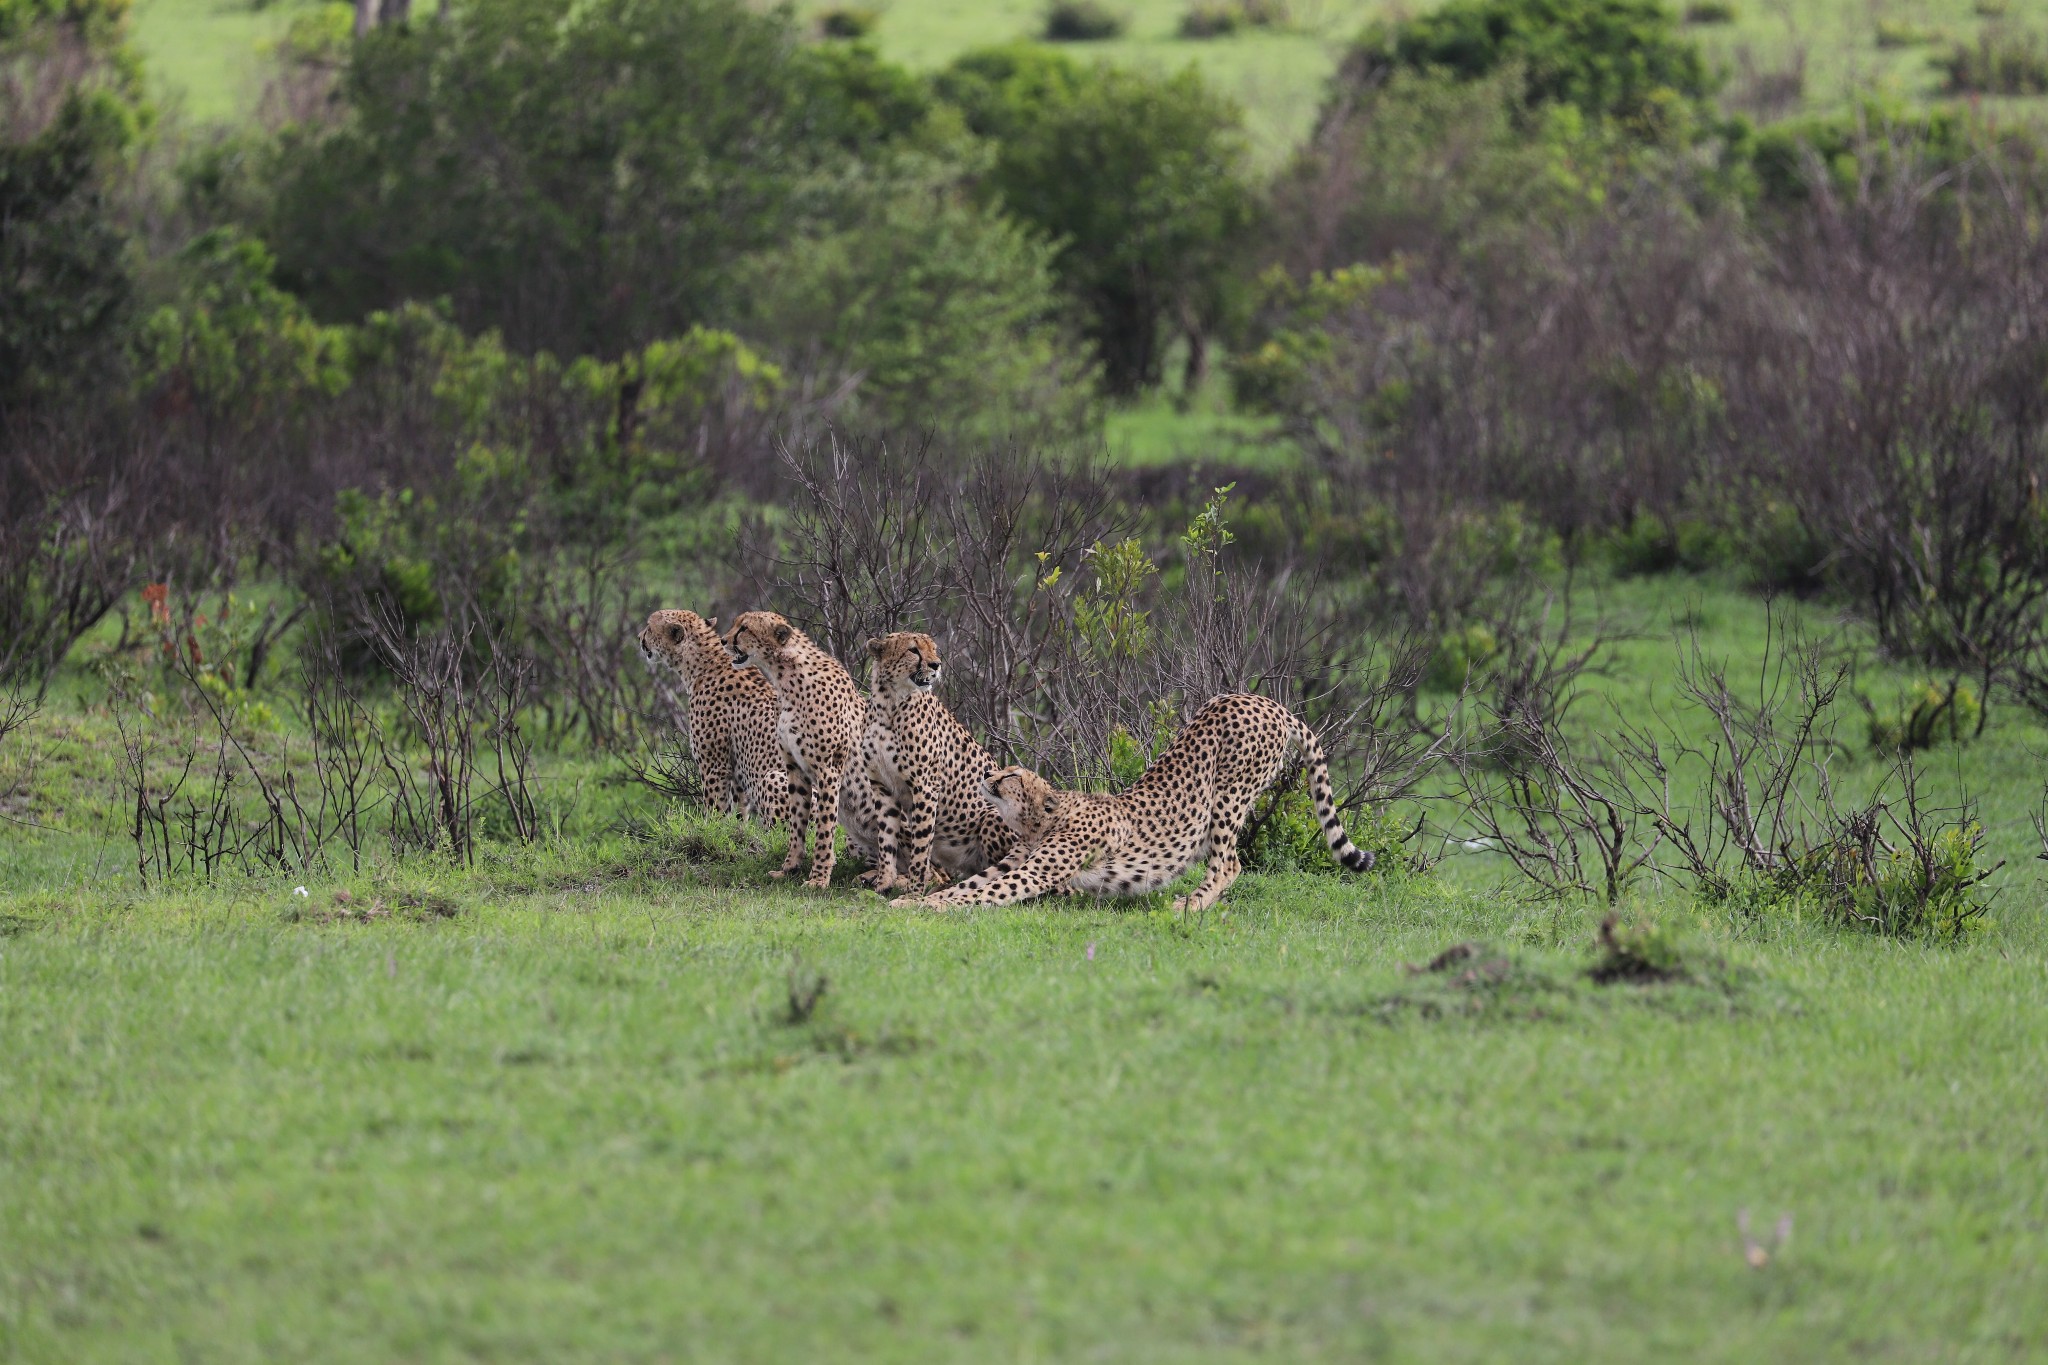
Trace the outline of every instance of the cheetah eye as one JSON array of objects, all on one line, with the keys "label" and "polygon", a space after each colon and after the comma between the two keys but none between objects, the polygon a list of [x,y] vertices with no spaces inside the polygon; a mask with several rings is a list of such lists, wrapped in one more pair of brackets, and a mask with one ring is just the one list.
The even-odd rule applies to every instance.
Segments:
[{"label": "cheetah eye", "polygon": [[1054,803],[1050,798],[1043,802],[1042,808],[1045,813],[1050,814],[1054,808]]}]

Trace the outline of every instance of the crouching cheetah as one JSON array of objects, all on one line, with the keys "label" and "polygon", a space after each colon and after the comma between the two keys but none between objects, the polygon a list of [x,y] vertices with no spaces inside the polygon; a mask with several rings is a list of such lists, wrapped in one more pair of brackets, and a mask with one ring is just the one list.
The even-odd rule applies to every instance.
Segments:
[{"label": "crouching cheetah", "polygon": [[867,641],[872,661],[871,719],[863,738],[862,763],[882,800],[874,872],[865,877],[880,891],[902,884],[917,892],[945,875],[957,877],[982,870],[1008,854],[1016,839],[983,793],[983,781],[995,770],[994,762],[934,692],[942,671],[936,647],[928,634],[899,632]]},{"label": "crouching cheetah", "polygon": [[834,836],[841,802],[841,782],[857,759],[867,717],[865,703],[844,666],[779,615],[761,610],[739,614],[725,640],[735,666],[760,670],[773,690],[777,704],[775,732],[784,757],[791,834],[784,866],[773,875],[779,877],[795,870],[803,860],[807,833],[815,837],[807,886],[829,886],[835,858]]},{"label": "crouching cheetah", "polygon": [[1114,795],[1058,791],[1026,768],[1004,768],[986,779],[983,792],[1020,840],[1008,858],[972,877],[923,898],[907,897],[897,903],[920,903],[940,908],[971,904],[1007,904],[1061,889],[1136,896],[1164,886],[1206,856],[1206,871],[1199,885],[1177,904],[1185,910],[1204,910],[1216,902],[1240,874],[1236,837],[1254,801],[1282,774],[1290,751],[1301,754],[1309,771],[1310,791],[1330,849],[1341,864],[1354,872],[1370,869],[1375,857],[1351,844],[1335,811],[1326,758],[1313,732],[1278,703],[1257,695],[1231,694],[1213,698],[1131,788]]},{"label": "crouching cheetah", "polygon": [[710,803],[730,814],[742,813],[771,826],[782,818],[787,789],[785,766],[776,732],[777,704],[774,691],[758,672],[736,668],[715,631],[716,619],[705,620],[692,611],[670,609],[652,613],[638,640],[648,667],[672,669],[687,702],[687,738]]}]

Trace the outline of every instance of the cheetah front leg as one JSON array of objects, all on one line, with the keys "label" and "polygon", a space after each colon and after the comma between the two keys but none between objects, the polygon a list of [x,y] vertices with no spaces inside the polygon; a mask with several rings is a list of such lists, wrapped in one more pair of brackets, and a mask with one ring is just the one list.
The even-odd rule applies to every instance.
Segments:
[{"label": "cheetah front leg", "polygon": [[903,880],[898,870],[902,864],[900,853],[904,820],[901,803],[894,796],[885,796],[878,814],[876,829],[877,857],[875,866],[860,879],[878,891],[887,891]]},{"label": "cheetah front leg", "polygon": [[936,830],[936,807],[922,782],[913,782],[909,788],[909,802],[902,819],[901,845],[907,852],[902,877],[913,889],[922,890],[931,888],[939,876],[932,864],[932,853]]},{"label": "cheetah front leg", "polygon": [[788,816],[789,834],[788,848],[782,867],[769,875],[774,878],[783,878],[798,868],[804,858],[806,837],[811,823],[814,790],[804,771],[792,759],[787,766],[787,794],[784,807]]},{"label": "cheetah front leg", "polygon": [[1007,905],[1060,889],[1096,856],[1097,850],[1076,842],[1048,840],[1012,868],[1000,864],[962,882],[922,897],[904,897],[895,904],[919,904],[942,911],[955,905]]},{"label": "cheetah front leg", "polygon": [[829,887],[836,859],[837,801],[822,794],[838,792],[842,773],[841,769],[821,768],[817,776],[811,812],[815,841],[811,864],[811,873],[804,885],[814,888]]}]

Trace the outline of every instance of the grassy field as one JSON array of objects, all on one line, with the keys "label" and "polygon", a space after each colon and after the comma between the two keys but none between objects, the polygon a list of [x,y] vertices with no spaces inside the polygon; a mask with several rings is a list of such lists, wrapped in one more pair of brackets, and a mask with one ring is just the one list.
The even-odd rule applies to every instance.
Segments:
[{"label": "grassy field", "polygon": [[[1596,906],[1529,904],[1476,857],[1433,877],[1250,875],[1217,912],[1183,921],[1155,900],[938,914],[884,908],[873,896],[767,889],[775,849],[718,820],[666,812],[575,761],[553,771],[576,816],[547,848],[491,848],[467,871],[419,858],[309,879],[145,889],[134,880],[108,731],[92,680],[67,675],[24,751],[40,757],[0,851],[0,1358],[26,1360],[748,1360],[771,1359],[2028,1360],[2048,1354],[2048,933],[2025,814],[2039,794],[2042,732],[2007,709],[1955,770],[1981,793],[2003,871],[1992,925],[1958,948],[1894,942],[1783,918],[1737,923],[1648,884],[1626,906],[1684,938],[1694,977],[1672,985],[1594,984]],[[1746,665],[1762,632],[1755,601],[1709,584],[1657,579],[1613,585],[1607,614],[1642,627],[1608,682],[1624,707],[1668,703],[1671,616]],[[1463,940],[1490,944],[1478,971],[1404,971]]]},{"label": "grassy field", "polygon": [[[1985,20],[1979,0],[1749,0],[1737,4],[1735,22],[1692,29],[1736,85],[1749,70],[1778,71],[1803,60],[1807,107],[1827,108],[1859,88],[1882,91],[1909,99],[1932,98],[1940,81],[1926,59],[1943,42],[1972,37]],[[1178,35],[1183,0],[1128,0],[1118,7],[1129,19],[1125,35],[1114,42],[1073,46],[1076,54],[1167,71],[1192,63],[1245,106],[1256,153],[1263,164],[1275,164],[1308,131],[1325,83],[1347,43],[1370,18],[1419,9],[1382,0],[1293,0],[1293,23],[1283,31],[1245,31],[1221,40],[1187,40]],[[314,0],[136,0],[133,29],[159,91],[176,99],[194,123],[224,121],[248,114],[260,92],[263,55],[295,15],[313,7]],[[875,38],[884,53],[921,70],[934,67],[973,47],[1036,36],[1044,8],[1037,0],[885,0]],[[2001,22],[2037,29],[2048,19],[2048,0],[2008,0]],[[1879,28],[1917,41],[1901,46],[1880,45]],[[2015,114],[2030,112],[2040,101],[2000,101]],[[798,10],[807,17],[832,5],[806,0]]]}]

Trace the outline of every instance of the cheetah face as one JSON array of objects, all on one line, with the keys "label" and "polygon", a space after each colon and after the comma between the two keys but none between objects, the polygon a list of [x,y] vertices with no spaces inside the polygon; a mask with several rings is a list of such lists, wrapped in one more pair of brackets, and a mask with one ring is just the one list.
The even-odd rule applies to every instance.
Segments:
[{"label": "cheetah face", "polygon": [[1043,778],[1028,768],[1013,766],[996,770],[983,779],[982,794],[990,802],[1005,825],[1021,840],[1033,845],[1043,837],[1058,809],[1057,793]]},{"label": "cheetah face", "polygon": [[782,650],[795,632],[786,619],[772,612],[752,611],[740,614],[724,640],[735,667],[754,667],[766,674],[781,657]]},{"label": "cheetah face", "polygon": [[929,635],[912,632],[896,632],[889,635],[870,639],[867,644],[872,660],[872,686],[877,695],[899,699],[916,692],[930,692],[936,687],[942,671],[936,646]]},{"label": "cheetah face", "polygon": [[687,679],[701,662],[705,651],[715,639],[716,618],[707,620],[690,611],[677,609],[665,609],[652,613],[637,640],[644,660],[650,669],[668,668]]}]

